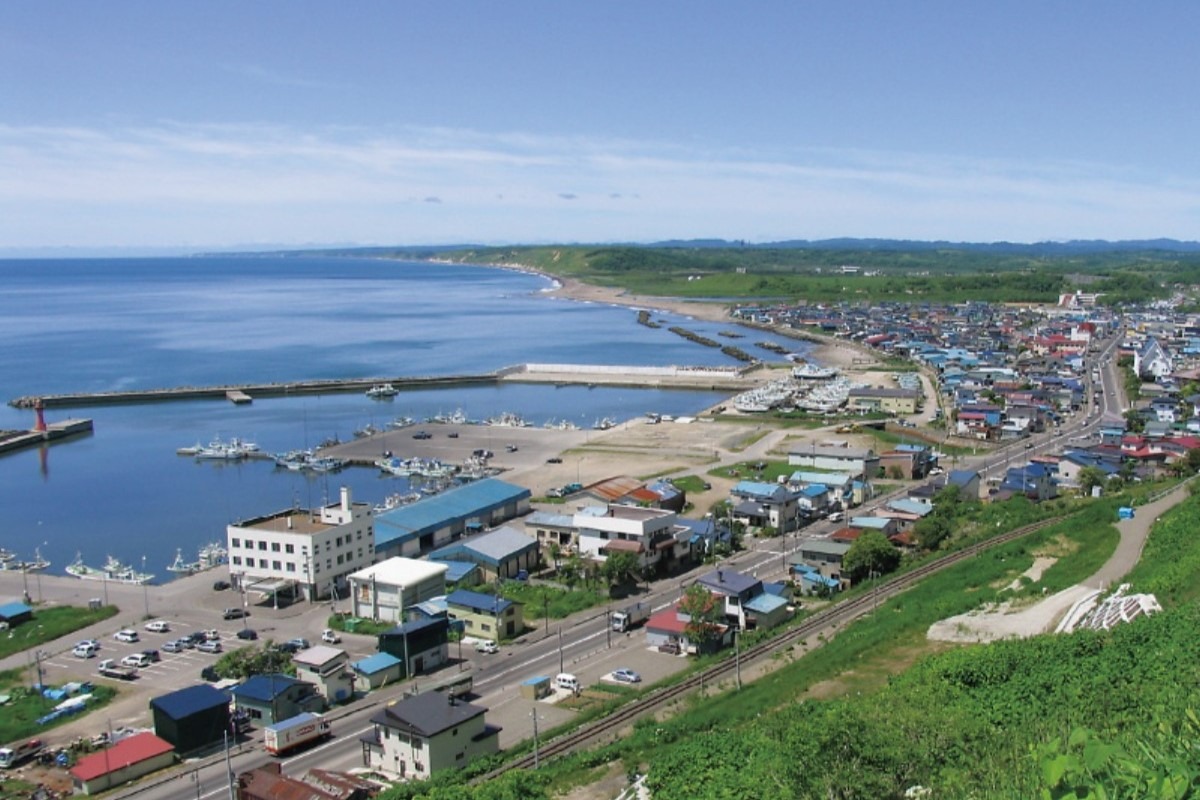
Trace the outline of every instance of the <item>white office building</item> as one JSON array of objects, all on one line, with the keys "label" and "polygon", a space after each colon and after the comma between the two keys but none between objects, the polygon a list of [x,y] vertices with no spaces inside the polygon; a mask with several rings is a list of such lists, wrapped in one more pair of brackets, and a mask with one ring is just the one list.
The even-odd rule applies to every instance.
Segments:
[{"label": "white office building", "polygon": [[352,502],[350,489],[343,486],[339,503],[313,509],[292,508],[268,515],[238,522],[227,527],[227,543],[231,581],[246,592],[276,596],[296,592],[308,600],[347,596],[347,576],[373,563],[374,557],[373,509],[369,504]]},{"label": "white office building", "polygon": [[349,575],[352,616],[360,618],[401,623],[407,621],[404,610],[413,605],[445,595],[445,578],[448,568],[446,564],[401,557],[394,557]]}]

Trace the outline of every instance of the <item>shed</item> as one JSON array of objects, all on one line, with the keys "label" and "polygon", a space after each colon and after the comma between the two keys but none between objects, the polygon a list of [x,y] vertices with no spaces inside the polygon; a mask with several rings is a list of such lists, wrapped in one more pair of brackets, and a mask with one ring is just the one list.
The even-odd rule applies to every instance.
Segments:
[{"label": "shed", "polygon": [[70,771],[76,792],[90,795],[139,778],[174,764],[175,751],[171,743],[148,731],[123,739],[113,746],[81,758]]},{"label": "shed", "polygon": [[402,677],[402,659],[385,652],[381,652],[369,657],[353,662],[351,666],[355,673],[360,676],[367,689],[373,689],[381,687],[390,682],[399,681]]},{"label": "shed", "polygon": [[19,602],[10,602],[0,606],[0,622],[4,622],[10,627],[14,627],[32,619],[33,615],[33,609],[29,605]]},{"label": "shed", "polygon": [[550,678],[547,676],[535,676],[522,682],[519,689],[520,695],[523,699],[536,700],[544,698],[550,695],[552,691]]},{"label": "shed", "polygon": [[150,703],[155,734],[171,744],[179,754],[187,754],[222,741],[222,737],[230,728],[229,696],[206,683],[189,687],[152,699]]}]

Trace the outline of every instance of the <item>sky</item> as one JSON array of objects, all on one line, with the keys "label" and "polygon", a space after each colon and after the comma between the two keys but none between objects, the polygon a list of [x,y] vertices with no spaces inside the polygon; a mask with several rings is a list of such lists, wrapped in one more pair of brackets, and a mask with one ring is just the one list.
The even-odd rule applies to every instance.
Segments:
[{"label": "sky", "polygon": [[276,0],[163,3],[158,0],[15,0],[0,4],[0,254],[23,255],[54,250],[271,248],[336,245],[604,243],[716,237],[761,242],[850,236],[982,242],[1200,237],[1200,79],[1200,5],[1193,2],[1007,2],[870,0],[829,3],[785,1],[411,2]]}]

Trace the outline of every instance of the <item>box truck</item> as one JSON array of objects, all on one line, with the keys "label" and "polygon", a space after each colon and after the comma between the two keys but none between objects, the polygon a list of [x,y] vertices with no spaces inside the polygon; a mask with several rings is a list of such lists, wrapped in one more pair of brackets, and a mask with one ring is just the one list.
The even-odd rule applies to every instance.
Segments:
[{"label": "box truck", "polygon": [[648,620],[651,614],[651,609],[649,604],[645,602],[640,602],[612,613],[610,619],[612,631],[624,632]]},{"label": "box truck", "polygon": [[264,729],[264,742],[267,752],[276,756],[282,755],[300,746],[328,737],[330,733],[330,724],[322,715],[309,712],[304,712]]}]

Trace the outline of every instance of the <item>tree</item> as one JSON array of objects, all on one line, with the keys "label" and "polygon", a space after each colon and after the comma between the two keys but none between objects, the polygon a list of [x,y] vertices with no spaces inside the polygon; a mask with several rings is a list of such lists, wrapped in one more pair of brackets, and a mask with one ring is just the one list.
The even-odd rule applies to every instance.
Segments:
[{"label": "tree", "polygon": [[547,548],[547,552],[553,564],[556,571],[558,570],[560,561],[562,554],[562,549],[558,542],[551,541]]},{"label": "tree", "polygon": [[1107,479],[1107,474],[1097,466],[1088,466],[1083,468],[1079,471],[1078,478],[1081,492],[1084,494],[1090,494],[1094,486],[1103,486]]},{"label": "tree", "polygon": [[877,531],[868,531],[855,540],[843,558],[842,568],[855,581],[863,580],[873,574],[883,574],[894,570],[900,564],[900,553],[882,533]]},{"label": "tree", "polygon": [[611,552],[600,567],[600,576],[611,586],[615,586],[628,583],[635,583],[639,568],[639,557],[634,553],[626,551]]},{"label": "tree", "polygon": [[719,632],[719,626],[724,622],[724,603],[722,598],[710,592],[699,584],[693,583],[685,592],[679,603],[679,611],[690,618],[683,629],[687,639],[702,648],[716,638]]}]

